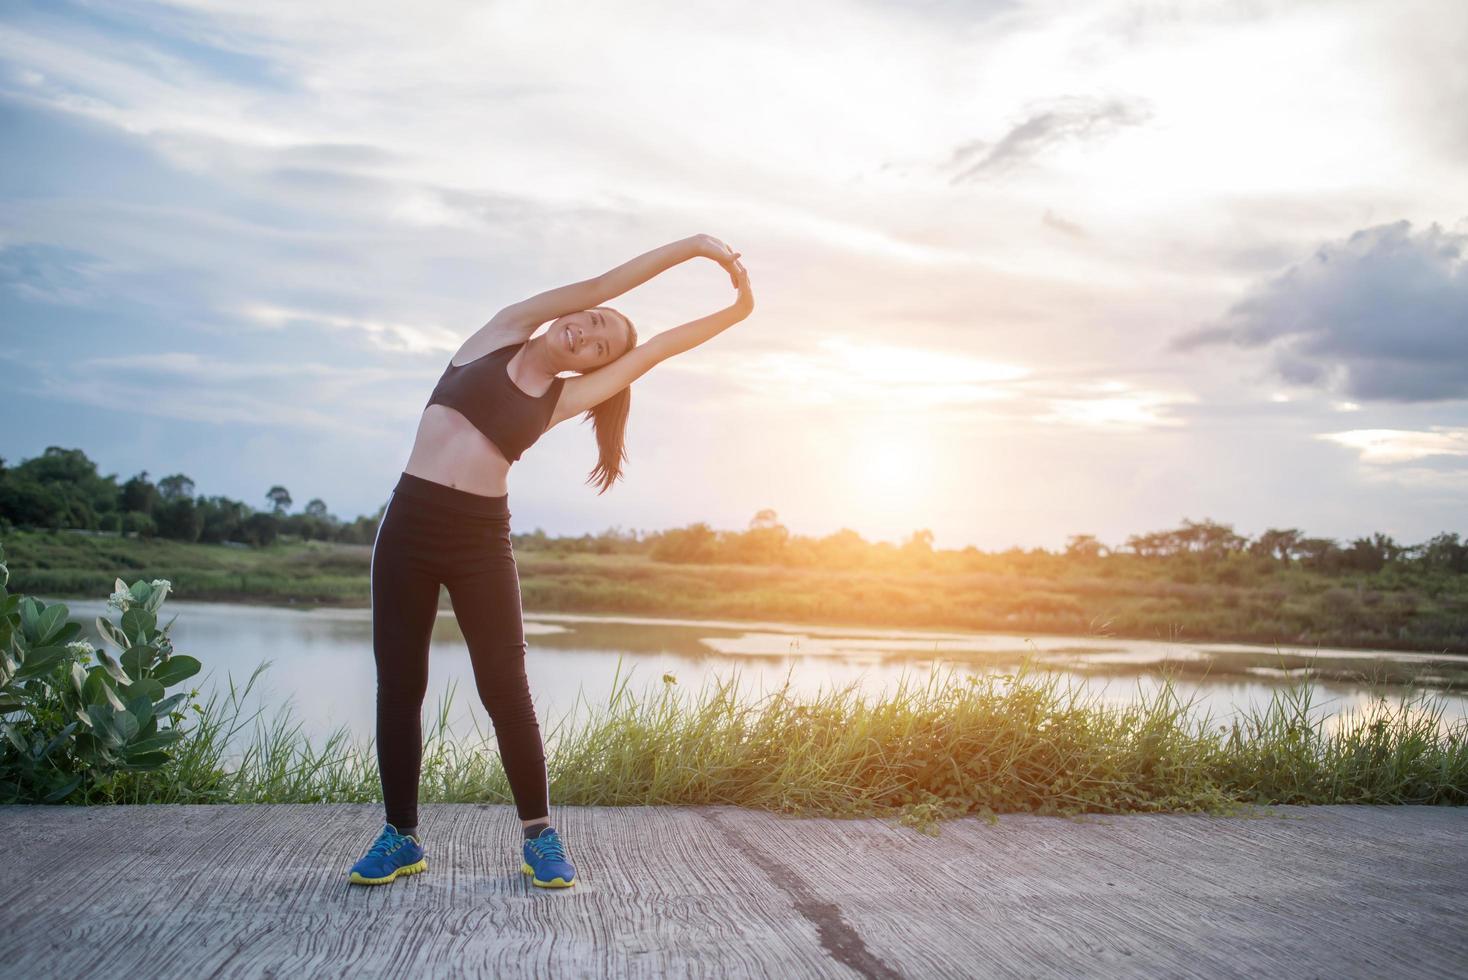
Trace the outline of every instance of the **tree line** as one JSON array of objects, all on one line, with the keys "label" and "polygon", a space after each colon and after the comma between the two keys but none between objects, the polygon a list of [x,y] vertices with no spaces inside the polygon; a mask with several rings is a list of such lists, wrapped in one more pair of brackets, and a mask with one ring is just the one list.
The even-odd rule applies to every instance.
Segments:
[{"label": "tree line", "polygon": [[308,539],[370,544],[381,514],[345,522],[332,515],[321,498],[310,499],[299,513],[289,513],[294,501],[286,487],[274,484],[264,494],[266,506],[259,509],[228,497],[195,495],[195,481],[179,472],[154,481],[145,470],[120,483],[117,474],[104,476],[82,450],[51,446],[40,455],[9,468],[0,457],[0,526],[81,529],[147,538],[160,538],[187,542],[232,543],[256,547],[272,544],[281,533]]},{"label": "tree line", "polygon": [[[609,530],[597,535],[549,536],[542,529],[513,535],[516,548],[564,553],[640,554],[666,562],[849,567],[899,565],[960,570],[997,567],[1028,572],[1053,572],[1057,561],[1080,567],[1152,566],[1184,580],[1195,571],[1212,581],[1235,581],[1282,568],[1299,568],[1330,575],[1392,571],[1468,574],[1468,543],[1448,531],[1416,544],[1403,544],[1380,532],[1346,541],[1311,536],[1295,528],[1271,528],[1252,538],[1211,519],[1183,521],[1181,527],[1132,535],[1115,548],[1088,534],[1071,535],[1063,551],[1013,548],[988,554],[974,547],[936,551],[931,529],[917,529],[903,543],[870,542],[848,527],[821,537],[791,534],[773,510],[761,509],[741,531],[718,530],[703,522],[655,532]],[[196,496],[194,482],[181,472],[152,481],[145,470],[119,484],[117,475],[102,476],[83,450],[54,447],[9,469],[0,457],[0,526],[73,528],[194,542],[269,545],[282,533],[303,539],[370,544],[385,508],[346,522],[331,514],[323,500],[313,497],[299,513],[289,513],[294,500],[284,486],[272,485],[265,493],[263,510],[222,496]]]}]

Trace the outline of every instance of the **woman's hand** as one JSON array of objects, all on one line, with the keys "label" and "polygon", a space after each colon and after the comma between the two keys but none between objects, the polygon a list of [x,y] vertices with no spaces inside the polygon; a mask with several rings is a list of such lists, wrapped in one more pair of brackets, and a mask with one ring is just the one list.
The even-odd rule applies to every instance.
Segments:
[{"label": "woman's hand", "polygon": [[703,233],[692,237],[688,240],[692,246],[694,256],[710,258],[720,263],[730,275],[731,281],[737,290],[740,286],[734,270],[733,265],[742,253],[734,252],[728,245],[718,238]]},{"label": "woman's hand", "polygon": [[728,267],[738,292],[733,308],[739,315],[741,319],[746,317],[753,311],[754,301],[748,272],[738,259],[737,254]]}]

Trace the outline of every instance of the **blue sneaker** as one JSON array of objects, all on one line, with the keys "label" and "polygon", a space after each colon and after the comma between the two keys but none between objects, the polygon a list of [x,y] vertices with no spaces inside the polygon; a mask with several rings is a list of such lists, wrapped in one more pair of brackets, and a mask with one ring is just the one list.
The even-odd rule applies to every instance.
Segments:
[{"label": "blue sneaker", "polygon": [[391,823],[384,825],[383,830],[365,855],[351,867],[349,879],[352,883],[372,885],[387,884],[400,875],[415,874],[427,870],[424,848],[415,837],[399,834]]},{"label": "blue sneaker", "polygon": [[530,874],[534,885],[542,887],[569,887],[575,884],[575,869],[568,860],[563,843],[554,828],[547,826],[538,836],[524,840],[522,873]]}]

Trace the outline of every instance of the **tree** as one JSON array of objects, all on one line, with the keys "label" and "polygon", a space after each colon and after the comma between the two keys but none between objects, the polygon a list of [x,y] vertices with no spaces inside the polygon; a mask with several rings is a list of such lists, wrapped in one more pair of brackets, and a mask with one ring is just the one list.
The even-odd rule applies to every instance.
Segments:
[{"label": "tree", "polygon": [[1087,534],[1070,535],[1065,550],[1066,556],[1072,558],[1092,559],[1099,557],[1105,548],[1094,535]]},{"label": "tree", "polygon": [[749,524],[749,529],[775,528],[780,526],[776,512],[772,509],[765,508],[758,511],[752,518]]},{"label": "tree", "polygon": [[144,470],[131,478],[121,487],[120,509],[124,512],[137,512],[150,514],[162,498],[159,489],[150,481],[148,472]]},{"label": "tree", "polygon": [[247,543],[257,546],[267,546],[275,542],[278,532],[278,521],[274,515],[265,513],[254,513],[245,521],[244,534]]},{"label": "tree", "polygon": [[866,564],[870,545],[855,529],[843,528],[819,540],[816,546],[816,553],[820,562],[828,567],[849,568]]},{"label": "tree", "polygon": [[136,535],[144,539],[151,539],[157,534],[157,524],[152,515],[140,512],[127,512],[123,517],[121,530],[124,535]]},{"label": "tree", "polygon": [[174,501],[192,498],[195,486],[194,481],[182,473],[166,477],[159,481],[158,488],[162,499],[166,501]]},{"label": "tree", "polygon": [[726,553],[730,560],[757,564],[778,562],[782,558],[790,537],[788,529],[779,522],[776,512],[771,509],[761,509],[752,517],[748,530],[742,534],[729,535],[727,543],[729,547]]},{"label": "tree", "polygon": [[324,520],[329,517],[327,506],[320,498],[313,498],[305,507],[305,514],[311,517]]},{"label": "tree", "polygon": [[292,503],[292,499],[287,489],[279,485],[275,485],[267,492],[266,497],[272,504],[272,511],[276,516],[284,515]]},{"label": "tree", "polygon": [[1356,538],[1344,552],[1343,563],[1347,568],[1373,573],[1381,570],[1388,561],[1388,548],[1391,540],[1379,534],[1372,538]]},{"label": "tree", "polygon": [[1321,538],[1304,538],[1298,542],[1296,549],[1305,567],[1318,571],[1324,571],[1328,570],[1339,551],[1337,543],[1334,539]]},{"label": "tree", "polygon": [[1129,536],[1126,542],[1126,547],[1130,549],[1138,556],[1144,558],[1158,557],[1170,553],[1171,544],[1165,532],[1151,532],[1153,533],[1138,534]]},{"label": "tree", "polygon": [[244,523],[248,519],[250,510],[243,502],[234,501],[222,496],[197,499],[197,506],[203,526],[198,540],[209,543],[220,543],[232,540],[241,540]]},{"label": "tree", "polygon": [[904,550],[919,553],[929,554],[933,551],[934,533],[929,529],[920,529],[914,531],[903,546]]},{"label": "tree", "polygon": [[0,514],[15,525],[54,528],[65,526],[65,520],[68,510],[65,499],[52,487],[44,485],[35,480],[17,476],[13,469],[0,484]]},{"label": "tree", "polygon": [[706,522],[698,522],[685,528],[668,530],[654,536],[651,552],[651,556],[656,560],[674,562],[711,562],[716,557],[717,534]]},{"label": "tree", "polygon": [[1420,547],[1421,561],[1430,568],[1453,572],[1461,572],[1468,571],[1468,544],[1461,544],[1457,533],[1443,533],[1435,536]]},{"label": "tree", "polygon": [[1275,558],[1282,562],[1289,562],[1302,539],[1302,533],[1296,529],[1268,529],[1248,547],[1252,554]]},{"label": "tree", "polygon": [[[44,522],[45,526],[96,528],[99,516],[117,510],[118,490],[115,475],[103,477],[98,474],[96,464],[81,450],[49,446],[41,456],[26,460],[6,473],[5,482],[27,484],[31,487],[22,493],[34,504],[38,492],[51,500],[45,509],[49,515]],[[32,518],[10,517],[19,523],[43,523],[37,520],[32,506]]]},{"label": "tree", "polygon": [[189,542],[198,541],[204,525],[203,517],[191,498],[185,496],[168,500],[153,515],[156,522],[159,536],[168,539]]}]

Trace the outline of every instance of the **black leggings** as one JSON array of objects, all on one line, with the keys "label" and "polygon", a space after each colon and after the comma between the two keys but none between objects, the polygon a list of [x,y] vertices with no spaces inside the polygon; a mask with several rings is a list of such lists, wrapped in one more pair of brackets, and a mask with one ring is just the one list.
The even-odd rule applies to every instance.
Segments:
[{"label": "black leggings", "polygon": [[377,750],[387,821],[397,827],[415,827],[422,756],[421,708],[427,689],[429,641],[437,615],[440,585],[445,584],[471,657],[478,694],[492,721],[503,766],[521,821],[548,816],[548,788],[543,743],[525,672],[525,647],[519,579],[510,536],[508,496],[490,497],[466,492],[403,472],[391,495],[373,545],[370,567],[373,639],[377,673]]}]

